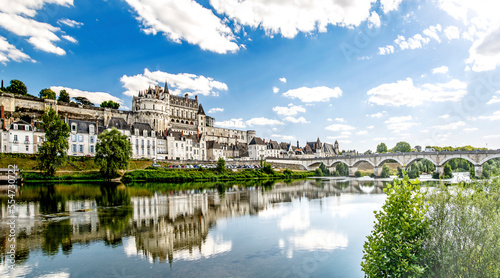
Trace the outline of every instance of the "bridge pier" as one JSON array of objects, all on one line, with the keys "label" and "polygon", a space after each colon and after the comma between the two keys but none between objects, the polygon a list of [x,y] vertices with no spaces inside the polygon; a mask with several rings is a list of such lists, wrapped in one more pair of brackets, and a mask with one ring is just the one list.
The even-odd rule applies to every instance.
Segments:
[{"label": "bridge pier", "polygon": [[380,177],[382,172],[383,167],[379,167],[375,166],[373,172],[376,176],[376,177]]},{"label": "bridge pier", "polygon": [[438,172],[440,176],[443,174],[444,174],[444,166],[440,165],[442,166],[436,166],[435,172]]},{"label": "bridge pier", "polygon": [[481,177],[483,174],[483,166],[481,165],[474,165],[475,175],[477,177]]},{"label": "bridge pier", "polygon": [[355,176],[355,173],[358,169],[358,167],[350,166],[349,167],[349,176]]}]

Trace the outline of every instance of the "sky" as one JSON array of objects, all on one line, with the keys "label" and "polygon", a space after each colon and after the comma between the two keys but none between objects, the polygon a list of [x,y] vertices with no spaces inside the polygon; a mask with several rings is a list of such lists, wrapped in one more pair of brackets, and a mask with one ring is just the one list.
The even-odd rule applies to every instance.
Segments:
[{"label": "sky", "polygon": [[379,143],[384,142],[390,148],[400,141],[407,141],[413,146],[470,146],[500,149],[500,19],[497,15],[500,5],[497,0],[437,0],[433,1],[377,0],[299,0],[293,1],[271,0],[124,0],[89,1],[69,0],[0,0],[0,76],[6,87],[11,79],[19,79],[26,84],[29,94],[37,96],[42,88],[52,88],[57,94],[64,88],[72,97],[85,96],[98,105],[107,99],[121,103],[121,109],[129,109],[133,96],[150,86],[167,84],[173,94],[197,96],[206,113],[216,119],[216,126],[244,130],[256,130],[258,137],[303,145],[308,141],[339,142],[341,150],[374,151]]}]

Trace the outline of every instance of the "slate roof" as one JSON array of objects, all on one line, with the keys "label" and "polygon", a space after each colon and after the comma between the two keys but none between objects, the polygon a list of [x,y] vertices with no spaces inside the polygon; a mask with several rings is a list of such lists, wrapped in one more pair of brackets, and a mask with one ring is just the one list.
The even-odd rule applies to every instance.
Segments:
[{"label": "slate roof", "polygon": [[200,115],[206,115],[204,111],[203,107],[200,103],[199,106],[197,114]]},{"label": "slate roof", "polygon": [[335,151],[334,145],[328,143],[324,143],[323,148],[324,148],[325,154],[336,154],[336,149]]},{"label": "slate roof", "polygon": [[149,123],[134,122],[131,127],[131,130],[132,134],[135,134],[135,129],[138,129],[139,131],[139,135],[142,136],[143,136],[143,132],[145,131],[147,132],[147,136],[151,136],[151,133],[153,130],[150,125]]},{"label": "slate roof", "polygon": [[70,130],[71,132],[71,127],[75,122],[77,126],[76,132],[82,134],[89,134],[89,126],[92,125],[94,126],[94,133],[96,133],[95,127],[96,129],[96,123],[94,122],[78,120],[71,120],[70,118],[69,122]]},{"label": "slate roof", "polygon": [[120,130],[126,130],[130,129],[130,127],[126,121],[122,118],[116,117],[112,117],[110,120],[110,121],[107,128],[112,128],[114,127]]},{"label": "slate roof", "polygon": [[206,142],[207,144],[207,150],[210,149],[221,149],[221,146],[215,141],[208,141]]},{"label": "slate roof", "polygon": [[266,145],[266,143],[259,137],[254,137],[249,144],[250,145]]},{"label": "slate roof", "polygon": [[280,149],[279,145],[277,141],[270,140],[267,144],[267,148],[270,149]]}]

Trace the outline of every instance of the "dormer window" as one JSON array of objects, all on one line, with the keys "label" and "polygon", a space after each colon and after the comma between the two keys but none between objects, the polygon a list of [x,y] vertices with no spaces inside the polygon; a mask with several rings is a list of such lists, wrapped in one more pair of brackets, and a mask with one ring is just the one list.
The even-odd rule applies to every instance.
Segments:
[{"label": "dormer window", "polygon": [[13,125],[14,129],[14,130],[18,130],[18,125],[16,124]]},{"label": "dormer window", "polygon": [[92,134],[95,132],[95,128],[94,125],[90,125],[89,128],[89,133]]},{"label": "dormer window", "polygon": [[29,131],[29,126],[27,125],[24,126],[25,131]]},{"label": "dormer window", "polygon": [[143,136],[146,137],[147,137],[147,132],[145,129],[143,132]]},{"label": "dormer window", "polygon": [[151,137],[155,137],[155,132],[153,130],[151,133]]},{"label": "dormer window", "polygon": [[72,123],[71,127],[71,131],[74,132],[76,132],[77,128],[77,124],[76,123]]},{"label": "dormer window", "polygon": [[135,135],[138,136],[139,136],[139,129],[135,129]]}]

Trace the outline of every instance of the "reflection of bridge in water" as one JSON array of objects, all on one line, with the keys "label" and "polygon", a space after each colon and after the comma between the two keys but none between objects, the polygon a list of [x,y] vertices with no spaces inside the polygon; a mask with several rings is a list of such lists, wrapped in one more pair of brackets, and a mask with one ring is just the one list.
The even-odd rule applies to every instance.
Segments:
[{"label": "reflection of bridge in water", "polygon": [[[275,184],[272,189],[258,188],[229,188],[223,193],[211,190],[196,194],[178,194],[168,195],[155,193],[151,196],[143,197],[130,197],[131,207],[105,208],[98,207],[95,200],[72,200],[58,206],[64,206],[65,213],[50,215],[41,215],[39,202],[19,203],[17,214],[17,231],[18,235],[16,248],[20,248],[29,253],[30,250],[41,249],[59,250],[59,246],[71,250],[71,245],[103,240],[111,245],[122,244],[122,238],[127,237],[125,244],[126,254],[146,256],[150,261],[171,262],[176,259],[190,259],[194,256],[207,256],[231,250],[231,242],[209,236],[209,229],[215,226],[218,219],[232,218],[247,215],[255,215],[270,206],[300,198],[317,199],[344,194],[382,194],[382,184],[376,184],[372,181],[366,183],[357,181],[343,182],[323,179],[319,180],[295,181],[288,185],[280,183]],[[49,233],[65,233],[55,236],[61,240],[54,246],[47,246]],[[6,204],[1,204],[1,217],[5,220],[8,215]],[[7,238],[6,226],[2,225],[2,239],[5,243]],[[71,229],[52,231],[62,225],[67,225]],[[39,221],[45,218],[49,221]]]},{"label": "reflection of bridge in water", "polygon": [[421,152],[399,153],[392,153],[365,155],[347,156],[340,156],[320,158],[295,159],[287,158],[267,158],[266,161],[276,165],[289,164],[298,165],[308,170],[313,170],[319,167],[322,163],[328,167],[333,168],[339,163],[345,163],[349,168],[349,175],[353,176],[357,170],[360,163],[368,163],[373,167],[375,175],[380,176],[384,163],[391,161],[396,161],[401,167],[407,167],[419,160],[426,159],[432,162],[436,167],[436,171],[442,174],[444,170],[445,163],[456,158],[461,158],[473,163],[475,170],[475,175],[479,177],[482,176],[483,164],[491,159],[500,158],[500,150],[489,150],[485,151],[476,151],[436,152]]}]

